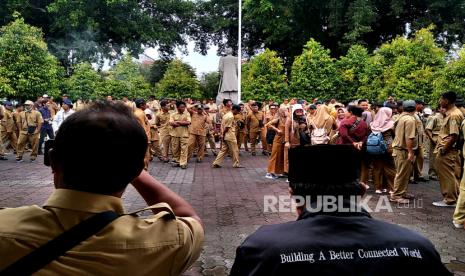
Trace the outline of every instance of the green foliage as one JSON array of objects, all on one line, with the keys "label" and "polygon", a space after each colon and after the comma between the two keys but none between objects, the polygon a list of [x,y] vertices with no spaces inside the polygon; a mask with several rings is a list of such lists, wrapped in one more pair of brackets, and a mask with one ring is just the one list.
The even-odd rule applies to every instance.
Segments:
[{"label": "green foliage", "polygon": [[334,59],[330,57],[330,51],[313,39],[311,39],[304,47],[302,54],[296,58],[292,66],[292,71],[290,87],[291,92],[291,96],[305,99],[309,99],[317,97],[326,99],[338,97],[337,88],[339,80]]},{"label": "green foliage", "polygon": [[73,71],[73,75],[67,79],[66,83],[67,85],[67,93],[72,100],[74,101],[78,99],[88,100],[93,99],[91,100],[100,99],[106,92],[105,82],[102,77],[92,68],[91,64],[87,63],[81,63],[76,65]]},{"label": "green foliage", "polygon": [[338,90],[337,99],[343,101],[348,101],[359,98],[375,99],[378,97],[379,85],[378,76],[382,73],[382,69],[376,58],[370,56],[367,49],[360,45],[353,45],[348,51],[346,55],[341,57],[337,62],[338,75],[339,75],[341,83]]},{"label": "green foliage", "polygon": [[216,98],[220,81],[220,77],[219,72],[208,72],[210,73],[205,73],[201,75],[200,85],[202,93],[202,97],[206,99],[212,98]]},{"label": "green foliage", "polygon": [[200,99],[202,95],[200,88],[199,81],[193,76],[191,71],[187,69],[185,65],[181,60],[175,59],[169,64],[162,80],[157,84],[156,89],[156,93],[158,97],[163,98],[169,98],[182,99],[187,98]]},{"label": "green foliage", "polygon": [[42,33],[39,29],[26,24],[21,17],[11,23],[1,28],[0,33],[0,97],[5,97],[23,99],[34,99],[38,96],[46,93],[52,96],[59,96],[59,78],[62,72],[55,57],[48,52],[47,46],[43,39]]},{"label": "green foliage", "polygon": [[435,80],[440,74],[445,64],[445,54],[444,50],[437,46],[432,35],[431,28],[422,29],[415,33],[413,39],[407,39],[403,37],[398,37],[389,43],[383,44],[375,54],[378,57],[383,69],[383,74],[379,76],[381,83],[381,88],[379,91],[379,98],[383,99],[390,95],[402,99],[416,99],[418,98],[430,103],[436,100],[433,96],[434,85],[433,84]]},{"label": "green foliage", "polygon": [[458,58],[450,61],[446,66],[434,83],[434,93],[433,98],[438,99],[441,93],[448,91],[453,91],[465,98],[465,45],[458,53]]},{"label": "green foliage", "polygon": [[242,79],[242,93],[241,98],[245,100],[253,99],[258,101],[271,100],[277,100],[286,96],[287,88],[286,77],[283,70],[283,63],[281,58],[277,57],[276,52],[266,49],[264,52],[252,58],[243,72]]},{"label": "green foliage", "polygon": [[114,96],[112,98],[120,99],[125,96],[130,99],[141,98],[148,98],[151,93],[150,85],[144,78],[139,69],[139,65],[133,61],[132,56],[126,55],[110,70],[108,79],[106,82],[106,94]]},{"label": "green foliage", "polygon": [[299,55],[301,48],[309,39],[313,38],[329,49],[334,57],[338,57],[343,54],[354,44],[359,44],[367,47],[370,52],[399,35],[417,31],[432,24],[438,26],[434,31],[434,38],[447,50],[454,45],[463,43],[465,36],[465,9],[461,0],[442,0],[414,1],[396,0],[390,1],[368,0],[338,0],[316,1],[294,0],[244,0],[243,17],[244,44],[250,54],[259,49],[268,48],[275,51],[286,61],[286,67],[290,67],[295,56]]}]

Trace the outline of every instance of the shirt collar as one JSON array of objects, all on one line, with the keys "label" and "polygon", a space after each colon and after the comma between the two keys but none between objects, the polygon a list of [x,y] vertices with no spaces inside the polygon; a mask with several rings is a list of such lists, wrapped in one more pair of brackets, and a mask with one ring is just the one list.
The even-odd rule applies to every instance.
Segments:
[{"label": "shirt collar", "polygon": [[124,214],[124,209],[122,199],[117,197],[105,195],[90,193],[67,189],[56,189],[50,196],[44,205],[44,208],[50,207],[62,209],[67,209],[77,211],[92,213],[98,213],[109,210],[114,211],[119,214]]}]

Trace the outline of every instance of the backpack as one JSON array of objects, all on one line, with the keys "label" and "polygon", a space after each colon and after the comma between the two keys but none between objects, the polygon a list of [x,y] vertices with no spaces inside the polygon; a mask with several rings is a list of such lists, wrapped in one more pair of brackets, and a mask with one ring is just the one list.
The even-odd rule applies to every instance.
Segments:
[{"label": "backpack", "polygon": [[326,129],[324,128],[314,128],[311,133],[311,144],[313,145],[326,144],[329,142],[330,138],[326,132]]},{"label": "backpack", "polygon": [[381,155],[387,153],[387,146],[384,140],[383,134],[381,133],[370,133],[367,140],[366,145],[367,145],[367,149],[366,149],[368,154],[377,155]]}]

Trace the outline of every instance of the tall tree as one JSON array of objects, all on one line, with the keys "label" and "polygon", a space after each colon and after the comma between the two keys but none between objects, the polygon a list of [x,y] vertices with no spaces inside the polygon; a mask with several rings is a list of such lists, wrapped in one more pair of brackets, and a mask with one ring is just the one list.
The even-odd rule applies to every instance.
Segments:
[{"label": "tall tree", "polygon": [[465,36],[465,11],[462,0],[433,0],[425,1],[393,0],[389,1],[379,0],[339,0],[317,1],[295,0],[244,0],[244,40],[247,51],[252,54],[256,49],[269,48],[276,51],[285,61],[289,69],[295,56],[300,53],[302,47],[310,38],[314,38],[331,51],[333,57],[337,57],[345,53],[352,44],[359,44],[367,47],[370,52],[399,35],[407,34],[411,35],[416,31],[433,24],[438,27],[434,30],[435,41],[447,49],[451,46],[463,43]]},{"label": "tall tree", "polygon": [[337,98],[338,94],[337,90],[338,84],[338,76],[334,58],[330,57],[330,51],[313,39],[311,39],[305,46],[302,54],[297,57],[296,58],[292,66],[292,71],[290,88],[292,96],[307,99],[315,98],[316,97],[326,99],[333,98]]},{"label": "tall tree", "polygon": [[203,73],[200,80],[200,84],[203,98],[207,99],[212,98],[216,98],[220,81],[220,77],[219,72],[210,72],[208,73]]},{"label": "tall tree", "polygon": [[62,71],[55,57],[48,52],[47,46],[43,39],[43,35],[40,29],[36,28],[25,23],[22,18],[17,18],[16,20],[5,26],[0,29],[0,96],[22,99],[34,99],[38,96],[46,93],[56,97],[59,93],[59,84]]},{"label": "tall tree", "polygon": [[72,100],[82,99],[85,100],[93,100],[103,98],[104,94],[106,94],[104,79],[102,77],[97,71],[92,68],[91,64],[87,63],[79,63],[74,68],[72,76],[69,77],[66,82],[67,89],[67,93]]},{"label": "tall tree", "polygon": [[246,100],[251,99],[262,101],[269,100],[279,100],[287,96],[287,88],[286,77],[284,73],[283,64],[282,60],[277,56],[276,52],[266,49],[264,52],[253,57],[249,63],[242,79],[242,83],[243,91],[242,98]]},{"label": "tall tree", "polygon": [[177,99],[190,98],[199,99],[202,97],[200,89],[199,81],[191,73],[185,66],[181,60],[175,59],[169,64],[167,69],[162,80],[157,84],[156,88],[157,96],[161,98],[173,98]]}]

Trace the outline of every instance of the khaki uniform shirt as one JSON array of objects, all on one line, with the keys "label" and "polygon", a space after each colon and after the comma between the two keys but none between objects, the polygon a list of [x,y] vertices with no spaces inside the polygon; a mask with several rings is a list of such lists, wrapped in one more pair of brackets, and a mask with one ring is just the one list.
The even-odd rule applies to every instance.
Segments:
[{"label": "khaki uniform shirt", "polygon": [[[20,127],[20,133],[23,134],[27,134],[28,126],[33,126],[38,127],[38,126],[43,124],[44,121],[40,112],[36,110],[31,110],[30,112],[24,111],[20,112],[19,119],[18,123]],[[41,130],[37,129],[36,131],[37,133]]]},{"label": "khaki uniform shirt", "polygon": [[224,139],[226,141],[236,141],[237,143],[235,131],[236,129],[236,123],[234,119],[234,116],[230,110],[229,112],[225,113],[225,114],[222,119],[222,126],[221,124],[222,132],[223,134],[224,129],[228,128],[228,130],[225,134]]},{"label": "khaki uniform shirt", "polygon": [[443,118],[443,123],[439,133],[438,138],[437,144],[434,152],[436,153],[445,146],[449,137],[454,134],[458,137],[460,133],[460,127],[464,117],[462,113],[458,108],[454,106],[453,108],[447,111],[444,120]]},{"label": "khaki uniform shirt", "polygon": [[147,107],[151,109],[153,112],[157,112],[160,108],[159,102],[156,100],[151,101],[147,102]]},{"label": "khaki uniform shirt", "polygon": [[136,110],[136,106],[134,102],[130,101],[125,102],[123,101],[124,104],[133,112],[137,111]]},{"label": "khaki uniform shirt", "polygon": [[420,113],[416,112],[415,115],[416,122],[418,134],[419,140],[419,145],[423,145],[424,128],[423,121],[423,117]]},{"label": "khaki uniform shirt", "polygon": [[191,117],[191,124],[189,128],[189,133],[195,135],[206,136],[207,128],[208,125],[210,121],[209,115],[199,115],[198,113],[194,112]]},{"label": "khaki uniform shirt", "polygon": [[218,106],[214,103],[209,103],[205,105],[209,107],[209,113],[210,111],[209,115],[212,122],[216,122],[216,115],[218,111]]},{"label": "khaki uniform shirt", "polygon": [[[189,133],[188,126],[180,126],[176,127],[171,127],[169,134],[170,136],[175,137],[182,137],[187,138],[189,137]],[[180,113],[178,112],[171,114],[169,122],[183,121],[187,121],[191,122],[191,117],[188,111],[186,111],[182,114],[178,114]]]},{"label": "khaki uniform shirt", "polygon": [[[239,113],[235,115],[234,114],[234,119],[236,123],[236,133],[241,132],[241,133],[245,133],[246,132],[245,121],[246,121],[245,118],[244,114]],[[241,130],[240,125],[241,123],[243,126],[243,128]]]},{"label": "khaki uniform shirt", "polygon": [[407,140],[414,139],[413,144],[413,150],[416,150],[418,147],[418,139],[417,122],[414,116],[410,114],[406,113],[402,113],[399,117],[396,123],[395,132],[395,137],[393,142],[392,147],[396,149],[407,150]]},{"label": "khaki uniform shirt", "polygon": [[264,117],[263,112],[260,111],[256,113],[251,112],[248,114],[247,119],[248,128],[249,132],[260,132],[261,130],[260,126],[259,125],[259,120],[263,122]]},{"label": "khaki uniform shirt", "polygon": [[141,109],[137,108],[134,112],[134,115],[137,119],[139,123],[143,128],[147,136],[147,139],[150,141],[151,136],[150,131],[150,125],[148,120],[145,114]]},{"label": "khaki uniform shirt", "polygon": [[20,132],[19,131],[21,127],[19,126],[21,126],[19,122],[20,122],[20,114],[21,112],[16,111],[14,112],[13,113],[13,118],[15,125],[15,131],[16,131]]},{"label": "khaki uniform shirt", "polygon": [[169,121],[170,117],[170,113],[168,112],[159,111],[156,115],[155,118],[155,125],[158,127],[160,135],[165,136],[165,135],[169,135],[170,128]]},{"label": "khaki uniform shirt", "polygon": [[[119,217],[100,232],[72,249],[59,258],[38,271],[37,275],[179,275],[195,262],[200,253],[204,236],[202,227],[199,222],[191,218],[176,217],[167,203],[153,205],[151,209],[159,212],[144,219],[137,217],[136,213]],[[0,266],[1,270],[32,250],[46,243],[80,222],[97,213],[112,210],[119,214],[125,214],[122,200],[116,197],[63,189],[57,189],[50,196],[43,208],[35,205],[16,208],[0,209]]]},{"label": "khaki uniform shirt", "polygon": [[13,132],[15,125],[12,111],[5,109],[3,118],[1,121],[1,130],[7,132]]},{"label": "khaki uniform shirt", "polygon": [[434,141],[437,142],[438,137],[443,121],[442,115],[439,113],[437,113],[432,116],[429,116],[427,120],[425,129],[427,130],[431,130],[432,132],[432,136]]}]

